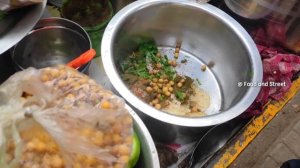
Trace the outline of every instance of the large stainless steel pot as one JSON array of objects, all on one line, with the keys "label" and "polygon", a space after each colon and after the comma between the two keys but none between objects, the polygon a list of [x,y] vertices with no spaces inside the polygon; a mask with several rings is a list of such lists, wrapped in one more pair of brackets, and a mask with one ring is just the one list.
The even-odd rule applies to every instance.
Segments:
[{"label": "large stainless steel pot", "polygon": [[[114,87],[133,107],[139,111],[142,118],[155,139],[162,141],[174,142],[184,136],[185,141],[190,141],[193,136],[198,132],[202,130],[197,128],[210,126],[225,122],[234,118],[242,113],[249,107],[256,97],[260,89],[259,87],[238,87],[238,82],[247,82],[258,83],[262,81],[262,65],[260,56],[256,47],[253,41],[246,31],[233,19],[228,15],[217,8],[208,4],[202,5],[195,2],[191,2],[179,0],[153,0],[149,1],[136,1],[124,8],[115,15],[106,28],[103,38],[101,53],[105,71]],[[136,47],[135,40],[131,39],[137,35],[144,35],[151,36],[160,47],[174,47],[178,39],[182,40],[181,51],[189,55],[193,59],[185,71],[192,72],[196,75],[205,75],[200,79],[204,79],[203,86],[210,94],[212,102],[210,115],[194,118],[184,117],[172,115],[155,109],[135,96],[126,86],[120,77],[118,69],[120,61],[131,52]],[[199,62],[211,66],[206,73],[201,73],[201,70],[196,68]]]}]

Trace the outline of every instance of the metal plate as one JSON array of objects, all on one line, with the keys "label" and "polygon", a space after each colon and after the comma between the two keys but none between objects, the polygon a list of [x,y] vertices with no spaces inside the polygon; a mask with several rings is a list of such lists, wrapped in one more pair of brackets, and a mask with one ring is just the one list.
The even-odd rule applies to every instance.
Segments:
[{"label": "metal plate", "polygon": [[16,44],[17,43],[31,30],[40,18],[42,15],[46,5],[47,1],[48,0],[44,0],[43,3],[24,8],[14,12],[5,17],[0,23],[0,54],[4,53],[6,51]]}]

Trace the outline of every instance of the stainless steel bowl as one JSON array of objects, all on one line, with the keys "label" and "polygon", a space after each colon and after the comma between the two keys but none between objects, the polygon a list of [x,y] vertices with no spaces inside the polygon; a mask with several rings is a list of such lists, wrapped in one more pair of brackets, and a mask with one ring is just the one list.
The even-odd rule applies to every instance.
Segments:
[{"label": "stainless steel bowl", "polygon": [[133,118],[134,120],[134,129],[141,143],[141,151],[139,159],[136,166],[134,167],[141,168],[159,168],[160,166],[158,155],[154,142],[149,132],[144,124],[137,114],[128,106],[126,106],[127,109]]},{"label": "stainless steel bowl", "polygon": [[[31,67],[41,68],[55,65],[60,64],[65,64],[77,57],[84,52],[91,48],[91,42],[88,35],[83,28],[74,22],[66,19],[58,18],[47,18],[41,20],[37,23],[32,31],[26,36],[14,47],[12,55],[12,59],[14,63],[18,70],[22,70],[26,68]],[[89,62],[78,69],[79,71],[84,72],[88,69]]]},{"label": "stainless steel bowl", "polygon": [[[43,0],[43,2],[42,3],[31,6],[9,13],[9,15],[5,16],[4,20],[1,20],[0,23],[0,54],[1,54],[8,50],[21,40],[22,38],[26,36],[27,33],[31,30],[41,17],[43,13],[47,3],[47,0]],[[1,6],[3,1],[1,1]]]},{"label": "stainless steel bowl", "polygon": [[260,19],[265,17],[270,14],[279,1],[277,0],[225,0],[225,3],[229,9],[238,15],[245,18],[250,19]]},{"label": "stainless steel bowl", "polygon": [[[260,89],[259,87],[238,87],[238,82],[247,82],[258,83],[262,81],[262,65],[260,56],[256,47],[253,41],[246,31],[233,19],[228,15],[217,8],[208,4],[202,5],[195,2],[191,2],[178,0],[154,0],[150,1],[136,1],[124,8],[115,15],[108,25],[103,36],[102,49],[102,59],[104,64],[104,68],[110,80],[114,87],[133,107],[137,109],[152,135],[158,140],[165,141],[176,141],[180,139],[186,139],[183,141],[189,141],[201,130],[196,127],[205,127],[214,125],[228,121],[236,117],[245,111],[255,99]],[[173,50],[179,38],[182,40],[181,52],[179,57],[189,57],[188,66],[178,69],[183,73],[201,79],[201,87],[209,93],[211,98],[211,104],[208,110],[210,115],[194,118],[177,116],[157,110],[147,104],[134,95],[127,87],[120,77],[119,66],[120,61],[126,56],[130,54],[137,45],[133,38],[138,35],[150,36],[155,39],[156,43],[163,49],[167,48]],[[200,68],[204,64],[209,66],[206,72],[202,72]]]}]

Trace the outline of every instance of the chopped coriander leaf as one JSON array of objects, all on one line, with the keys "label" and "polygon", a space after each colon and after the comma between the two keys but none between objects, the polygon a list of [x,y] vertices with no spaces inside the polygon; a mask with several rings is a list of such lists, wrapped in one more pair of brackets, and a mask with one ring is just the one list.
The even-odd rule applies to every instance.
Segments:
[{"label": "chopped coriander leaf", "polygon": [[175,92],[175,97],[180,101],[184,101],[185,97],[186,99],[186,94],[183,92],[178,90],[178,91]]},{"label": "chopped coriander leaf", "polygon": [[201,83],[199,79],[197,77],[196,80],[199,86],[200,84],[201,86]]},{"label": "chopped coriander leaf", "polygon": [[160,96],[160,101],[166,100],[164,99],[167,98],[163,95]]}]

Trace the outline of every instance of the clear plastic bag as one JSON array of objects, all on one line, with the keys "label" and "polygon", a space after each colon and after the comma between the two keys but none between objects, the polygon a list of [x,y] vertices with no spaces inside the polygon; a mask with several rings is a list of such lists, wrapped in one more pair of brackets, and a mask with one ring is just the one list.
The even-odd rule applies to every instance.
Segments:
[{"label": "clear plastic bag", "polygon": [[109,91],[104,90],[92,80],[85,76],[70,68],[61,66],[56,68],[48,68],[39,70],[31,68],[15,74],[0,86],[0,165],[11,168],[22,167],[37,167],[41,168],[62,167],[80,167],[84,168],[93,167],[126,167],[131,152],[132,144],[132,120],[130,115],[123,105],[125,105],[122,99],[114,95]]}]

